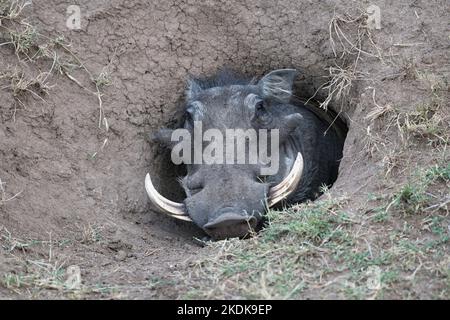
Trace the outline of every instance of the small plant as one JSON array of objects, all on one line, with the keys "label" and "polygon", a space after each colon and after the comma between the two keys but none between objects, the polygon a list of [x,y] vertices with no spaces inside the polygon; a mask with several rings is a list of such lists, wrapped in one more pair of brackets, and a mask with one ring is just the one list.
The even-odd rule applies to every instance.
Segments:
[{"label": "small plant", "polygon": [[442,166],[436,165],[426,171],[426,177],[432,181],[440,180],[444,182],[450,182],[450,164],[447,164],[447,166]]},{"label": "small plant", "polygon": [[10,37],[10,43],[14,46],[16,54],[18,57],[22,54],[30,58],[29,55],[31,49],[36,47],[37,32],[35,28],[28,24],[24,24],[24,29],[16,31],[11,29],[9,33]]},{"label": "small plant", "polygon": [[81,243],[88,244],[90,244],[98,242],[102,239],[101,234],[101,228],[97,226],[89,224],[83,228],[82,233]]},{"label": "small plant", "polygon": [[428,225],[427,227],[431,232],[432,233],[438,237],[440,241],[444,242],[448,242],[450,238],[450,231],[448,221],[442,216],[433,216],[427,219],[429,224]]},{"label": "small plant", "polygon": [[393,256],[389,253],[382,252],[378,255],[374,255],[371,251],[366,250],[364,251],[352,252],[344,256],[344,259],[348,265],[350,269],[357,271],[365,270],[371,266],[379,266],[389,264]]},{"label": "small plant", "polygon": [[1,89],[10,89],[14,98],[22,107],[26,108],[22,100],[22,97],[27,94],[30,94],[41,100],[45,101],[42,96],[48,95],[50,90],[53,86],[48,83],[49,72],[40,72],[37,76],[33,77],[26,76],[24,72],[20,71],[16,68],[11,71],[0,74],[0,80],[5,79],[9,81],[8,85],[1,87]]},{"label": "small plant", "polygon": [[11,234],[5,227],[1,228],[0,233],[1,247],[5,250],[9,252],[11,252],[17,249],[20,250],[25,250],[29,247],[34,245],[38,243],[38,241],[32,240],[27,241],[27,240],[20,239],[14,238]]},{"label": "small plant", "polygon": [[443,118],[437,112],[434,106],[426,105],[422,105],[417,108],[415,112],[405,115],[404,124],[404,130],[409,133],[416,137],[423,137],[443,139],[444,131],[445,126],[443,122]]},{"label": "small plant", "polygon": [[0,284],[2,284],[5,288],[15,290],[24,287],[29,286],[31,283],[31,278],[30,276],[26,276],[22,274],[11,273],[7,273],[3,275],[3,279],[0,280]]},{"label": "small plant", "polygon": [[450,166],[437,166],[437,165],[429,169],[419,171],[414,178],[413,178],[400,188],[399,191],[394,194],[392,202],[386,207],[386,213],[393,206],[402,212],[408,214],[418,214],[432,208],[439,208],[443,207],[450,202],[450,199],[443,199],[444,202],[431,205],[432,202],[440,198],[429,192],[429,187],[433,184],[440,180],[447,183],[449,182],[449,178]]},{"label": "small plant", "polygon": [[98,76],[93,79],[94,84],[99,88],[111,85],[112,81],[111,82],[111,77],[110,73],[106,70],[104,69]]},{"label": "small plant", "polygon": [[419,213],[423,208],[428,205],[429,197],[425,192],[423,187],[425,186],[412,183],[407,183],[409,184],[404,185],[396,195],[394,200],[397,207],[402,209],[405,212],[409,214]]},{"label": "small plant", "polygon": [[376,213],[374,217],[374,221],[379,223],[386,222],[389,218],[390,217],[388,213],[387,211],[386,213],[385,207],[377,207],[375,211]]}]

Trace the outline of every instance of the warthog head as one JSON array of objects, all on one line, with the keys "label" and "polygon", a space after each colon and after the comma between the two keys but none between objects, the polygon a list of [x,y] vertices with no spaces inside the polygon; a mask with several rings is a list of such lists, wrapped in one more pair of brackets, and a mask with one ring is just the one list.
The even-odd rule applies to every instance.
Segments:
[{"label": "warthog head", "polygon": [[[263,215],[266,209],[285,198],[296,188],[302,175],[303,165],[302,155],[293,148],[286,147],[285,143],[293,130],[302,122],[302,116],[294,111],[289,104],[296,70],[284,69],[271,72],[258,81],[236,79],[226,72],[212,79],[190,80],[186,94],[187,100],[185,109],[184,134],[170,129],[162,129],[155,134],[154,138],[172,149],[172,161],[176,155],[182,154],[178,162],[184,162],[187,167],[187,175],[180,180],[186,194],[186,198],[183,203],[177,203],[169,200],[160,195],[153,185],[149,174],[145,182],[147,192],[152,202],[160,209],[171,216],[180,219],[194,222],[215,240],[233,237],[244,237],[259,226]],[[196,154],[194,138],[201,126],[200,153],[208,154],[210,158],[200,162],[189,162],[190,157]],[[235,161],[240,157],[245,155],[244,162]],[[181,147],[186,146],[186,139],[189,145],[180,153]],[[234,132],[234,138],[230,138],[230,132]],[[186,138],[182,144],[180,136]],[[239,145],[239,139],[245,143]]]}]

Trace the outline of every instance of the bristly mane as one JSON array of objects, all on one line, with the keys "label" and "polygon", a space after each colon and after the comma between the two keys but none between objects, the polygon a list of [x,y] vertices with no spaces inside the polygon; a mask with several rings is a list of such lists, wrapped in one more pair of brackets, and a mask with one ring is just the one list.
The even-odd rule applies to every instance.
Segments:
[{"label": "bristly mane", "polygon": [[191,78],[200,88],[204,90],[217,87],[236,85],[250,85],[254,83],[255,79],[246,77],[233,71],[226,68],[221,70],[214,75],[209,77],[205,77]]}]

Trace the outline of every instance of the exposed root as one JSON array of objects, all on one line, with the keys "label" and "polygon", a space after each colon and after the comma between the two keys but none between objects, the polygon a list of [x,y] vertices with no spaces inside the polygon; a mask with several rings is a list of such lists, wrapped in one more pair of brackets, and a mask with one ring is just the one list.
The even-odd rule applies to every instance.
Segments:
[{"label": "exposed root", "polygon": [[[383,60],[381,50],[375,43],[372,38],[371,32],[367,25],[367,13],[360,10],[361,14],[353,18],[349,14],[339,15],[335,12],[329,24],[329,40],[331,48],[336,59],[335,66],[331,66],[327,68],[329,81],[322,85],[308,100],[313,99],[319,91],[324,90],[326,93],[326,98],[320,103],[320,107],[326,110],[332,101],[340,101],[341,105],[349,95],[354,83],[361,80],[370,80],[367,75],[358,70],[358,64],[362,55],[378,59]],[[365,38],[368,39],[371,47],[375,48],[376,53],[372,53],[362,49]],[[350,36],[350,34],[354,34],[356,28],[356,36]]]}]

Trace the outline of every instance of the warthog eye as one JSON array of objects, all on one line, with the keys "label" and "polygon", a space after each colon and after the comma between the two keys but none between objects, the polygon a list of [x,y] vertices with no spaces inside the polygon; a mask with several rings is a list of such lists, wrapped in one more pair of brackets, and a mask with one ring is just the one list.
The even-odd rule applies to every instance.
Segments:
[{"label": "warthog eye", "polygon": [[256,113],[258,114],[258,112],[265,112],[264,102],[265,101],[261,100],[257,102],[255,106]]},{"label": "warthog eye", "polygon": [[193,120],[193,114],[195,110],[193,107],[193,106],[190,105],[186,108],[184,116],[186,121],[192,122]]},{"label": "warthog eye", "polygon": [[189,189],[190,196],[194,195],[200,192],[201,190],[202,192],[203,187],[201,187],[197,188]]},{"label": "warthog eye", "polygon": [[181,182],[184,187],[185,191],[188,196],[190,196],[194,195],[204,189],[203,179],[199,179],[198,175],[194,175],[192,176],[184,178],[186,179],[181,180]]},{"label": "warthog eye", "polygon": [[254,120],[256,120],[259,124],[266,125],[270,123],[272,119],[271,115],[270,114],[267,110],[267,109],[263,100],[260,100],[256,103],[255,108],[255,115]]}]

